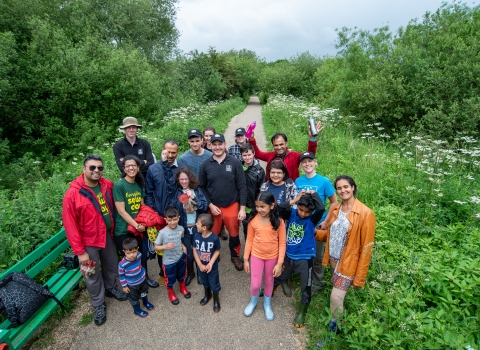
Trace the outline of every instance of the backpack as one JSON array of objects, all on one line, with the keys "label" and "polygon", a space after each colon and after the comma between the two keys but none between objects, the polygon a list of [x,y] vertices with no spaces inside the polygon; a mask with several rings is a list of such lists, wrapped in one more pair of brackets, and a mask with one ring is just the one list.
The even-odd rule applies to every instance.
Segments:
[{"label": "backpack", "polygon": [[60,306],[66,312],[64,305],[48,290],[48,286],[44,287],[40,285],[27,275],[19,272],[12,272],[0,280],[0,313],[8,319],[12,324],[12,328],[22,324],[28,320],[49,298],[53,298]]}]

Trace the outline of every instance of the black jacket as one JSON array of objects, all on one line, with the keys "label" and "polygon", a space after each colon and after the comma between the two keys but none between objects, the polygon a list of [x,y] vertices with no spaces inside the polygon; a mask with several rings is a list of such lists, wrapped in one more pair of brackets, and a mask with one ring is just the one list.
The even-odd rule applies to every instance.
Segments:
[{"label": "black jacket", "polygon": [[245,171],[245,175],[247,188],[247,203],[246,207],[253,209],[255,208],[255,201],[259,194],[261,185],[265,182],[265,171],[260,165],[258,160],[254,159],[253,165],[248,167]]}]

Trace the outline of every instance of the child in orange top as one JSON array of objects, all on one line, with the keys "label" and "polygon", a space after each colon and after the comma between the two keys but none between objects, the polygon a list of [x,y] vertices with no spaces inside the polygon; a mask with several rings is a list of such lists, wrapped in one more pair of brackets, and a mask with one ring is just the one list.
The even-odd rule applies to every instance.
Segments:
[{"label": "child in orange top", "polygon": [[280,218],[274,195],[268,192],[261,192],[255,202],[255,212],[248,224],[248,231],[246,244],[244,254],[244,268],[247,273],[251,274],[251,284],[250,288],[251,296],[251,300],[243,312],[246,317],[251,316],[258,302],[262,280],[262,273],[264,276],[264,307],[266,319],[270,321],[274,319],[274,315],[270,304],[273,291],[273,287],[274,277],[280,276],[286,249],[286,231],[284,221]]}]

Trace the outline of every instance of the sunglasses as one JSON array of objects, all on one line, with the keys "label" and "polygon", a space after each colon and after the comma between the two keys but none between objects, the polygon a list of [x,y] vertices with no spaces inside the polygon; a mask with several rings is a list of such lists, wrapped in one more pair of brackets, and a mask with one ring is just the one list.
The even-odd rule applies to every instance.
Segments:
[{"label": "sunglasses", "polygon": [[104,167],[103,166],[99,166],[91,165],[87,168],[91,171],[96,171],[94,170],[98,169],[98,171],[103,171],[104,169]]}]

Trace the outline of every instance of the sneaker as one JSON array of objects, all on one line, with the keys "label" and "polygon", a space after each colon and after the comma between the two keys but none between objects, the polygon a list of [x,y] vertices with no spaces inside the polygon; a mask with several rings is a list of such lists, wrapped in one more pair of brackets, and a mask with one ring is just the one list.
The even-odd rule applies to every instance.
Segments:
[{"label": "sneaker", "polygon": [[94,323],[97,325],[101,325],[106,322],[106,318],[105,305],[102,304],[102,305],[96,307],[94,311]]},{"label": "sneaker", "polygon": [[239,257],[231,257],[231,261],[232,261],[237,271],[242,271],[244,269],[244,265],[241,261]]},{"label": "sneaker", "polygon": [[229,237],[228,231],[227,233],[225,226],[224,228],[224,225],[221,229],[219,236],[222,240],[227,240]]},{"label": "sneaker", "polygon": [[105,291],[105,296],[108,297],[112,297],[119,301],[123,301],[127,300],[127,296],[123,291],[118,289],[116,285],[115,287]]}]

